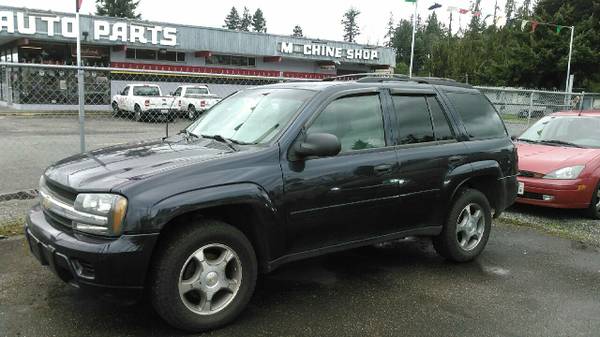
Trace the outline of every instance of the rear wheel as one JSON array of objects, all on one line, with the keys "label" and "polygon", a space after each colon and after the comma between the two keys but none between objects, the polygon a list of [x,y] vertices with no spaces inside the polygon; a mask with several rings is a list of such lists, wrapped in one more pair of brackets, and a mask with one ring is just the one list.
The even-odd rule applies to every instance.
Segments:
[{"label": "rear wheel", "polygon": [[257,264],[253,247],[244,234],[234,227],[223,222],[214,220],[206,220],[185,226],[168,237],[159,251],[152,276],[151,297],[154,308],[170,325],[190,331],[204,331],[222,326],[233,320],[245,307],[253,293],[257,274]]},{"label": "rear wheel", "polygon": [[490,205],[485,195],[476,190],[470,189],[463,189],[455,200],[441,234],[433,239],[434,246],[437,252],[444,257],[450,260],[458,262],[464,262],[472,260],[478,256],[483,250],[487,243],[491,229],[492,218]]},{"label": "rear wheel", "polygon": [[592,199],[589,207],[587,211],[587,215],[592,218],[595,219],[600,219],[600,183],[599,183],[592,197]]},{"label": "rear wheel", "polygon": [[194,105],[189,105],[188,110],[188,117],[191,121],[192,120],[196,119],[197,115],[197,111]]},{"label": "rear wheel", "polygon": [[136,104],[134,107],[134,120],[137,122],[142,122],[143,120],[142,112],[140,106]]}]

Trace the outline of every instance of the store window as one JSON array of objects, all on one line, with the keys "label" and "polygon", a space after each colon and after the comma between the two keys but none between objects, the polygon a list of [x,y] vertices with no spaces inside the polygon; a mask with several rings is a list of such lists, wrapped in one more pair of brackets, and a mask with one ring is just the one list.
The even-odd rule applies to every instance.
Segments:
[{"label": "store window", "polygon": [[217,54],[206,58],[206,64],[213,65],[237,66],[246,67],[255,67],[256,63],[256,59],[254,57],[250,57],[230,55],[221,55]]},{"label": "store window", "polygon": [[144,49],[128,48],[126,51],[126,59],[147,60],[155,60],[175,62],[185,62],[185,53],[183,52],[168,51],[162,50],[154,50]]}]

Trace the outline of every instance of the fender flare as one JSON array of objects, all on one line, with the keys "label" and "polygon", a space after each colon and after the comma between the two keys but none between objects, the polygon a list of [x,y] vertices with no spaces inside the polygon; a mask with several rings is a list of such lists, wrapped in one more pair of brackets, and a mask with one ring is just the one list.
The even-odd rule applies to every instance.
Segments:
[{"label": "fender flare", "polygon": [[[448,173],[444,181],[448,203],[455,199],[457,192],[468,182],[479,177],[490,176],[495,178],[494,184],[502,185],[501,179],[503,176],[502,170],[499,163],[494,160],[483,160],[458,166]],[[505,199],[506,192],[504,188],[497,188],[498,194],[494,198],[494,200],[489,200],[492,206],[497,205],[500,201]]]},{"label": "fender flare", "polygon": [[258,218],[258,223],[246,229],[254,237],[249,239],[254,241],[257,257],[261,256],[259,263],[266,263],[271,257],[272,243],[275,239],[283,237],[281,232],[283,228],[280,224],[280,215],[267,193],[261,186],[253,183],[238,183],[226,185],[215,186],[183,192],[164,199],[153,205],[148,211],[145,221],[152,230],[159,232],[170,222],[179,216],[208,209],[213,207],[243,205],[251,207]]}]

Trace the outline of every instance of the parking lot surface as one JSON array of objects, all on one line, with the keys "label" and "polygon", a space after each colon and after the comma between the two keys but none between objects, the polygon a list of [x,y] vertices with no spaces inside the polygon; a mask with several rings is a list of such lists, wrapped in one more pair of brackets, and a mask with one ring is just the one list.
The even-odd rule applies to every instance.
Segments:
[{"label": "parking lot surface", "polygon": [[[597,336],[600,328],[600,249],[577,242],[549,236],[533,230],[503,225],[495,225],[485,252],[475,262],[464,264],[449,263],[437,256],[427,240],[408,239],[385,248],[363,248],[289,264],[259,279],[256,292],[248,307],[233,325],[207,334],[217,336],[393,336]],[[186,334],[168,326],[154,313],[146,302],[133,305],[115,304],[81,292],[61,282],[29,254],[21,237],[0,241],[0,336],[177,336]]]}]

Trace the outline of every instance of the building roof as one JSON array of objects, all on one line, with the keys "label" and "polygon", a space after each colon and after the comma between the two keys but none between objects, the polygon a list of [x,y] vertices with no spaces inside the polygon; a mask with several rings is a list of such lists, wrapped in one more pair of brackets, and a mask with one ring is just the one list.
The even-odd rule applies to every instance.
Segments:
[{"label": "building roof", "polygon": [[[133,47],[164,48],[171,50],[194,51],[240,55],[269,56],[321,61],[389,66],[395,66],[395,51],[391,48],[338,41],[296,37],[263,33],[234,31],[220,28],[185,25],[152,21],[85,15],[81,15],[81,30],[84,35],[84,43],[104,45],[125,45]],[[0,30],[0,44],[19,38],[26,38],[42,40],[74,42],[75,38],[62,33],[63,21],[73,22],[75,14],[5,6],[0,6],[0,15],[13,12],[14,32],[9,32],[5,29]],[[32,34],[20,33],[17,28],[18,13],[23,13],[24,18],[36,16],[36,31]],[[349,50],[368,51],[368,55],[373,55],[372,51],[376,51],[377,58],[360,57],[356,58],[347,57],[350,53],[357,55]],[[41,17],[60,18],[54,25],[54,35],[49,34],[47,21],[42,20]],[[132,40],[132,27],[141,31],[144,43],[138,38]],[[125,40],[114,32],[124,27],[127,35]],[[281,43],[290,44],[294,47],[285,53]],[[167,31],[175,35],[175,43],[171,36],[166,36]],[[324,46],[321,51],[316,48],[306,47],[305,46]],[[109,29],[105,35],[103,29]],[[153,29],[156,33],[153,38]],[[335,52],[338,48],[341,52]]]}]

